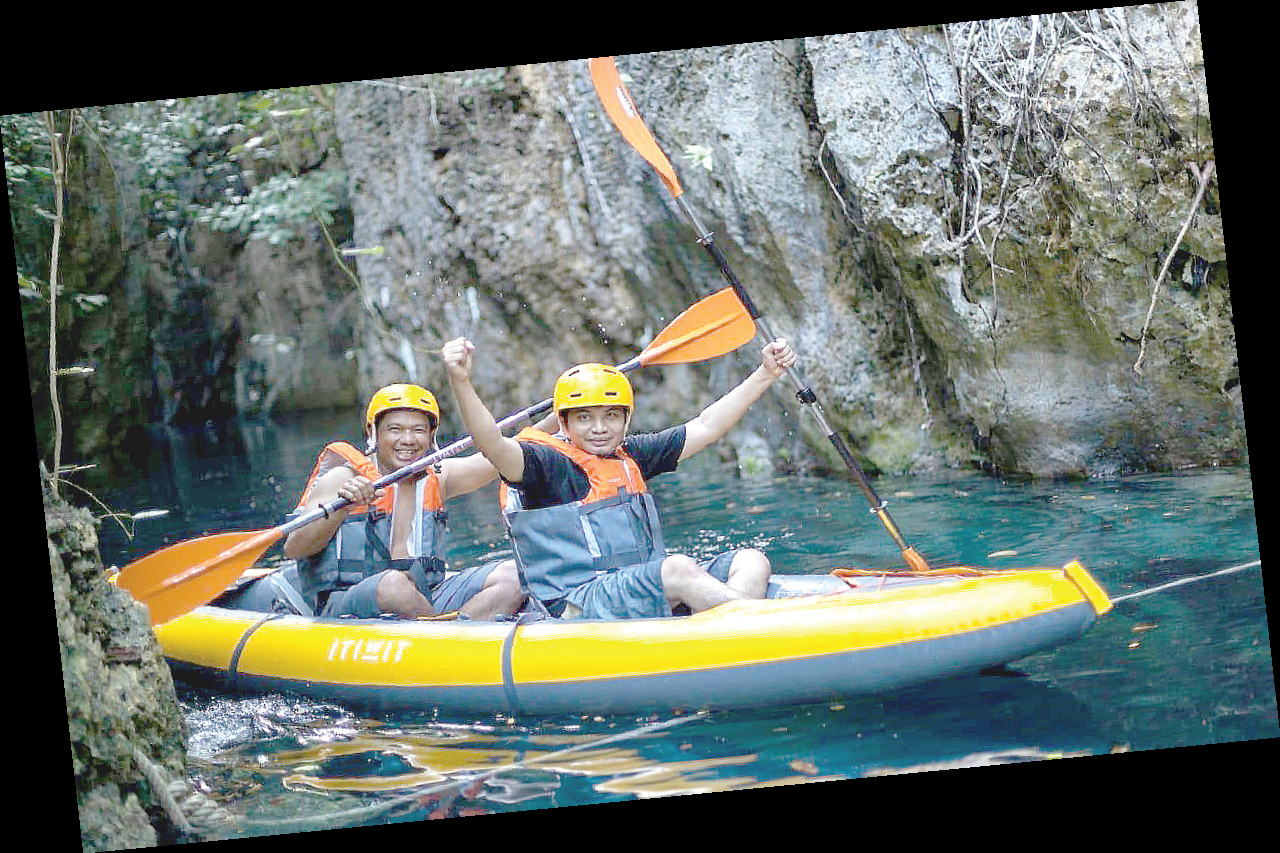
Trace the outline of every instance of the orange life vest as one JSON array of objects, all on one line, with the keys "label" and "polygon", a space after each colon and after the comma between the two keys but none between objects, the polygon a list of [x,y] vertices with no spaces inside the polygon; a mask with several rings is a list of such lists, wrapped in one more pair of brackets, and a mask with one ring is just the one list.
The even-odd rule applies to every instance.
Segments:
[{"label": "orange life vest", "polygon": [[[298,503],[298,509],[303,508],[310,496],[311,491],[319,477],[339,463],[354,470],[356,474],[373,481],[382,476],[374,461],[349,443],[339,441],[327,444],[319,456]],[[385,488],[382,494],[370,505],[351,506],[348,511],[348,515],[367,512],[370,507],[390,516],[394,508],[397,491],[401,484],[394,484]],[[422,509],[444,510],[444,504],[440,491],[438,472],[430,468],[424,479],[426,486],[423,494]]]},{"label": "orange life vest", "polygon": [[[533,427],[526,427],[514,437],[518,441],[525,441],[550,447],[567,457],[585,474],[590,485],[590,490],[580,503],[587,503],[614,497],[623,489],[632,495],[647,492],[647,486],[638,465],[621,447],[613,457],[602,457],[578,447],[562,436],[554,436]],[[505,509],[508,503],[508,484],[500,481],[500,499]]]},{"label": "orange life vest", "polygon": [[[348,515],[326,547],[316,554],[299,561],[299,586],[318,613],[329,594],[389,568],[397,568],[408,572],[424,595],[430,596],[431,590],[443,580],[446,566],[447,514],[441,494],[438,472],[432,469],[412,487],[403,483],[391,484],[371,504],[348,506]],[[297,512],[302,511],[318,478],[337,465],[344,465],[372,481],[382,476],[373,460],[345,441],[327,444],[319,456],[302,494]],[[393,515],[398,489],[413,487],[421,491],[420,512],[414,520],[407,546],[409,560],[393,560],[390,555]]]}]

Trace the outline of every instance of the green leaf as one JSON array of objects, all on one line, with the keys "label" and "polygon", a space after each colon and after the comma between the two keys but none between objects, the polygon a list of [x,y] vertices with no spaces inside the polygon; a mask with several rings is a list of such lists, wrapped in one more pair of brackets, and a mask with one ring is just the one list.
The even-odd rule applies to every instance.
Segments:
[{"label": "green leaf", "polygon": [[107,303],[109,297],[105,294],[73,294],[72,298],[78,307],[87,312],[101,307]]}]

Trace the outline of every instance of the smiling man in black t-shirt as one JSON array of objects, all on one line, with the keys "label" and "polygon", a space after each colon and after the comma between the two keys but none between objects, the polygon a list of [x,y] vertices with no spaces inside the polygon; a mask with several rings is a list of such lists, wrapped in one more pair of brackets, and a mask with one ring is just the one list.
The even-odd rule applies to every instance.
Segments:
[{"label": "smiling man in black t-shirt", "polygon": [[700,563],[685,555],[665,553],[656,508],[645,484],[721,438],[797,358],[783,338],[764,346],[759,369],[687,423],[652,434],[627,435],[635,400],[625,375],[606,365],[583,364],[563,373],[552,396],[560,428],[555,436],[529,428],[514,438],[505,437],[470,383],[474,345],[461,337],[445,345],[443,355],[462,419],[480,451],[495,465],[511,492],[503,501],[516,557],[532,591],[554,615],[611,618],[666,616],[682,604],[695,612],[735,599],[764,598],[770,571],[769,559],[757,549],[738,549]]}]

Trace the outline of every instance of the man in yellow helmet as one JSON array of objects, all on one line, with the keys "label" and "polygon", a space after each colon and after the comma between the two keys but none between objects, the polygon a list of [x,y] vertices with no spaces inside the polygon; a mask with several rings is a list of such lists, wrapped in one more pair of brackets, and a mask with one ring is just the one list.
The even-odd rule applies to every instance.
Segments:
[{"label": "man in yellow helmet", "polygon": [[504,499],[504,511],[515,555],[531,591],[555,617],[634,618],[669,615],[682,605],[695,612],[735,599],[765,597],[770,569],[768,557],[756,549],[738,549],[700,563],[685,555],[667,554],[662,541],[661,526],[645,481],[668,471],[722,437],[797,358],[785,339],[772,342],[763,348],[761,366],[744,381],[687,423],[655,433],[627,435],[635,398],[624,374],[606,365],[581,364],[565,372],[557,382],[552,397],[560,431],[555,436],[530,428],[511,439],[503,435],[469,381],[475,345],[463,338],[446,343],[443,355],[462,419],[480,449],[510,487]]},{"label": "man in yellow helmet", "polygon": [[435,467],[376,491],[371,482],[420,459],[435,449],[440,413],[435,397],[421,386],[394,383],[373,394],[366,412],[364,453],[345,442],[332,442],[322,451],[300,501],[298,511],[305,512],[341,496],[351,502],[348,506],[291,533],[285,541],[284,555],[298,560],[298,580],[304,598],[317,615],[371,618],[389,612],[408,619],[456,610],[471,618],[490,619],[517,611],[524,598],[512,560],[496,561],[446,578],[446,501],[490,484],[497,472],[482,454],[444,460]]}]

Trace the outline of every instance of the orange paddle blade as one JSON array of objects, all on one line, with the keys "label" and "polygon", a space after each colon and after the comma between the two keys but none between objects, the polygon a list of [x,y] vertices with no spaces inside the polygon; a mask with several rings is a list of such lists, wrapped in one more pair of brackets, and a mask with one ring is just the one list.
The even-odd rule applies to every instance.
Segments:
[{"label": "orange paddle blade", "polygon": [[608,116],[632,147],[655,168],[673,195],[678,198],[683,191],[671,163],[663,152],[640,116],[630,95],[621,80],[613,57],[589,59],[589,68],[594,86]]},{"label": "orange paddle blade", "polygon": [[245,570],[251,566],[283,534],[277,527],[267,531],[223,533],[177,543],[147,556],[125,567],[115,582],[149,608],[151,625],[161,624],[215,598]]},{"label": "orange paddle blade", "polygon": [[732,289],[727,287],[689,307],[661,332],[637,358],[641,365],[670,365],[706,360],[737,349],[755,336],[755,323]]}]

